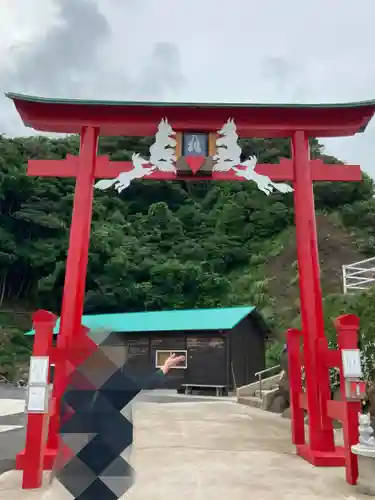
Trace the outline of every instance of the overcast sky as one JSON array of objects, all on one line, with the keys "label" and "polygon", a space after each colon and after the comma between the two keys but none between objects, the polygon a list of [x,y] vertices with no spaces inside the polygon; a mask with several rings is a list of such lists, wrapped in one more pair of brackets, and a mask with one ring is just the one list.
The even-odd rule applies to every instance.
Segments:
[{"label": "overcast sky", "polygon": [[[310,103],[355,101],[375,98],[375,0],[74,0],[0,0],[0,133],[11,135],[30,135],[32,131],[24,128],[10,102],[1,95],[8,91],[51,97],[185,101]],[[375,118],[365,132],[353,138],[331,139],[326,142],[327,152],[349,163],[360,163],[365,171],[375,177]]]}]

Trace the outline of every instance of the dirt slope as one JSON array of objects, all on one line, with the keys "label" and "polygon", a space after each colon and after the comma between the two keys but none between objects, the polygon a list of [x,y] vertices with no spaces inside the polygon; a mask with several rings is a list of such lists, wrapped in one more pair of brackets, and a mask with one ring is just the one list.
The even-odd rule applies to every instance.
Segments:
[{"label": "dirt slope", "polygon": [[[317,220],[320,266],[323,295],[342,292],[342,266],[367,258],[358,251],[354,238],[331,219],[327,216],[317,216]],[[292,320],[299,311],[299,300],[298,275],[295,233],[293,232],[281,253],[275,257],[271,257],[266,264],[266,276],[271,279],[269,286],[269,292],[271,296],[276,298],[278,313],[283,315],[286,320]]]}]

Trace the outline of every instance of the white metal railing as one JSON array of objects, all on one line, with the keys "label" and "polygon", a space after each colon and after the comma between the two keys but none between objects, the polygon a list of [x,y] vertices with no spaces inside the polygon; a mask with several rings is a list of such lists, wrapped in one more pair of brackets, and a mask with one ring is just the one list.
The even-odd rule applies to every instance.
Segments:
[{"label": "white metal railing", "polygon": [[350,293],[351,291],[355,291],[366,290],[375,284],[375,257],[356,262],[352,264],[342,266],[343,284],[343,290],[344,294]]},{"label": "white metal railing", "polygon": [[[268,374],[273,371],[278,370],[280,371],[281,367],[280,365],[276,365],[258,372],[253,375],[256,377],[258,377],[258,387],[260,392],[260,396],[262,396],[262,387],[263,375],[267,373]],[[278,373],[274,374],[277,375],[277,374]]]}]

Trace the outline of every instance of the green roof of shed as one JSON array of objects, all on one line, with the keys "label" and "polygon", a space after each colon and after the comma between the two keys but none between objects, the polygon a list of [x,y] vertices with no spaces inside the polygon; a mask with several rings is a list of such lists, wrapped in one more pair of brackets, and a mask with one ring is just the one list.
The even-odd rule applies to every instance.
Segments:
[{"label": "green roof of shed", "polygon": [[[174,331],[221,330],[227,330],[231,329],[235,326],[245,317],[256,309],[251,306],[237,307],[163,311],[91,315],[84,315],[82,319],[82,324],[93,330],[98,330],[102,329],[114,332],[122,332],[126,333],[137,332]],[[54,330],[56,334],[59,332],[59,319]],[[24,334],[27,335],[34,335],[34,329]]]}]

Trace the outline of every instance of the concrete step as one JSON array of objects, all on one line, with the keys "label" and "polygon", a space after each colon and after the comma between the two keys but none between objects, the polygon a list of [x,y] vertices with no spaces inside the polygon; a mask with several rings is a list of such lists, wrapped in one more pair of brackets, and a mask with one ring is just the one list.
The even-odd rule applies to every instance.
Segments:
[{"label": "concrete step", "polygon": [[262,399],[264,399],[268,394],[273,393],[277,390],[278,390],[278,387],[277,387],[275,388],[274,388],[266,390],[256,390],[255,393],[255,397]]},{"label": "concrete step", "polygon": [[239,397],[237,400],[238,403],[241,404],[256,408],[261,408],[262,406],[262,399],[258,398],[260,397],[252,396],[249,396],[245,397]]},{"label": "concrete step", "polygon": [[[237,397],[251,397],[255,395],[255,391],[259,389],[259,381],[256,381],[241,387],[238,387],[236,393]],[[262,380],[262,386],[265,390],[278,388],[278,386],[280,379],[280,373]]]}]

